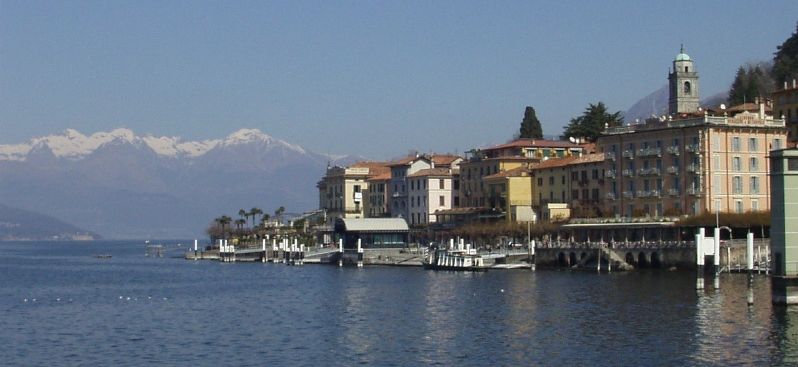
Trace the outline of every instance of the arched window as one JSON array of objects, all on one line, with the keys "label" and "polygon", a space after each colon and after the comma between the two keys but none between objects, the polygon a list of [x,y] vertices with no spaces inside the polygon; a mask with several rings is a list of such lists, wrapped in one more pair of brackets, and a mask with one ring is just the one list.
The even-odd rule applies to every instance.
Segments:
[{"label": "arched window", "polygon": [[689,67],[687,66],[686,65],[684,69],[685,73],[689,72]]},{"label": "arched window", "polygon": [[691,93],[691,85],[689,81],[686,81],[684,84],[684,94],[686,95],[690,95]]}]

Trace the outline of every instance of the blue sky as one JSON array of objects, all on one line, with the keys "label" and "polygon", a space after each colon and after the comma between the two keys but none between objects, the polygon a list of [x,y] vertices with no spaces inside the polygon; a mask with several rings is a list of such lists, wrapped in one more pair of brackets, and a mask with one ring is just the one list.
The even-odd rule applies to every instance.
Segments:
[{"label": "blue sky", "polygon": [[74,128],[86,133],[126,126],[141,134],[181,136],[187,139],[219,138],[243,127],[258,128],[269,134],[322,153],[351,153],[376,158],[394,157],[413,149],[422,151],[455,152],[508,140],[517,130],[526,105],[535,106],[546,135],[560,134],[564,125],[590,102],[603,101],[613,110],[622,110],[666,83],[667,70],[681,43],[696,62],[704,97],[726,89],[740,63],[771,59],[776,47],[795,31],[798,12],[797,1],[606,1],[589,3],[566,1],[350,1],[0,1],[0,145]]}]

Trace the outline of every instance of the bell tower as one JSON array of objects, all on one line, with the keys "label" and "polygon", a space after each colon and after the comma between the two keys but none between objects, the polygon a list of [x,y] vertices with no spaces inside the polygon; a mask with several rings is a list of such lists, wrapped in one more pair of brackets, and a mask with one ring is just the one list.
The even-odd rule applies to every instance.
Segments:
[{"label": "bell tower", "polygon": [[684,52],[683,45],[679,53],[674,60],[672,69],[669,75],[669,115],[684,113],[697,112],[699,107],[699,92],[698,75],[693,64],[693,60]]}]

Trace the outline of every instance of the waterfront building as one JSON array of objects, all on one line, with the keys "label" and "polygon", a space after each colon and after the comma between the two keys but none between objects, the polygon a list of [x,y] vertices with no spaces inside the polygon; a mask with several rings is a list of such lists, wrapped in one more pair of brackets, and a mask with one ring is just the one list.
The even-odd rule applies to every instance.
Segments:
[{"label": "waterfront building", "polygon": [[343,238],[343,248],[349,250],[356,249],[358,240],[361,240],[361,247],[365,249],[390,248],[407,248],[409,228],[405,220],[401,218],[337,218],[334,223],[334,230],[335,242]]},{"label": "waterfront building", "polygon": [[484,178],[498,173],[523,167],[528,167],[545,159],[581,155],[583,150],[582,146],[566,141],[559,141],[539,139],[518,139],[508,143],[468,152],[465,160],[461,163],[460,178],[460,193],[461,197],[460,202],[463,207],[486,208],[491,207],[489,199],[490,195],[489,188]]},{"label": "waterfront building", "polygon": [[[557,216],[570,215],[578,217],[595,217],[604,215],[604,185],[606,177],[606,165],[603,152],[574,157],[568,157],[548,160],[532,167],[534,178],[534,185],[536,194],[533,199],[533,204],[541,214],[543,219],[552,219],[551,213],[555,209]],[[563,206],[570,209],[566,212],[562,212]]]},{"label": "waterfront building", "polygon": [[372,162],[368,161],[355,163],[347,167],[334,166],[328,167],[325,176],[316,184],[319,191],[319,208],[326,211],[328,220],[339,218],[361,218],[365,217],[364,206],[364,199],[367,189],[367,179],[389,172],[388,163],[384,162]]},{"label": "waterfront building", "polygon": [[791,142],[798,142],[798,82],[795,78],[789,84],[786,80],[779,90],[774,91],[772,94],[774,117],[784,119],[788,132],[788,137]]},{"label": "waterfront building", "polygon": [[460,170],[447,168],[430,168],[428,169],[423,169],[412,174],[407,177],[408,191],[408,221],[411,226],[424,225],[436,222],[435,212],[441,210],[446,210],[458,206],[459,194],[458,196],[459,184],[458,178]]},{"label": "waterfront building", "polygon": [[[691,59],[682,51],[674,61],[674,68],[669,77],[671,81],[672,115],[649,119],[643,123],[607,128],[598,139],[597,145],[605,154],[606,165],[605,196],[607,201],[605,212],[611,215],[630,216],[696,215],[716,211],[739,213],[770,209],[770,189],[768,153],[785,147],[787,134],[784,121],[767,115],[765,103],[759,103],[756,113],[742,105],[716,111],[697,108],[693,113],[692,97],[698,99],[697,76]],[[673,90],[674,82],[678,88]]]},{"label": "waterfront building", "polygon": [[506,170],[484,177],[483,179],[488,188],[488,207],[496,211],[504,214],[506,221],[511,222],[533,222],[537,219],[532,206],[532,177],[531,172],[528,166],[522,166]]},{"label": "waterfront building", "polygon": [[389,166],[391,175],[390,188],[391,196],[390,205],[392,217],[409,218],[408,186],[408,176],[424,169],[437,168],[447,168],[456,169],[463,158],[453,155],[416,155],[407,157],[391,163]]},{"label": "waterfront building", "polygon": [[763,104],[760,113],[743,112],[733,116],[714,116],[707,114],[679,119],[654,119],[642,124],[608,128],[598,140],[607,161],[605,188],[607,203],[607,213],[624,216],[654,216],[689,214],[694,215],[716,211],[740,213],[770,209],[769,185],[767,156],[770,151],[783,148],[786,141],[786,131],[783,120],[766,115]]},{"label": "waterfront building", "polygon": [[391,185],[391,172],[386,170],[384,173],[371,177],[366,180],[368,189],[366,195],[365,205],[364,209],[367,217],[373,218],[386,217],[390,217],[390,203],[391,193],[390,189]]}]

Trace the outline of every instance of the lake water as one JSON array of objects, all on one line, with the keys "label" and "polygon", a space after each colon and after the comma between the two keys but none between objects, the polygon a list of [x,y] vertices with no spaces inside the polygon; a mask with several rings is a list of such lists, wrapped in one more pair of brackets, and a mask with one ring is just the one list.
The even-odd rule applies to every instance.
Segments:
[{"label": "lake water", "polygon": [[[754,306],[746,305],[746,275],[722,275],[719,290],[696,291],[694,273],[658,271],[603,274],[581,271],[491,271],[483,273],[437,272],[417,268],[367,267],[362,269],[320,265],[290,267],[279,264],[227,264],[211,261],[187,261],[176,257],[182,250],[170,250],[165,258],[145,258],[143,242],[0,243],[0,362],[4,365],[288,365],[369,365],[392,366],[433,365],[666,365],[798,365],[798,309],[771,306],[769,278],[758,275],[754,281]],[[111,259],[94,258],[98,254],[111,254]]]}]

